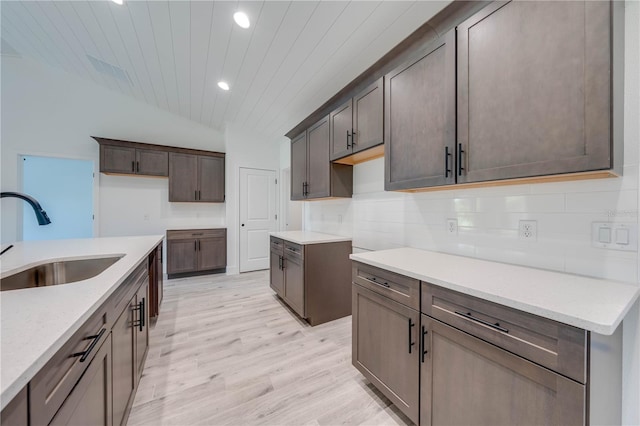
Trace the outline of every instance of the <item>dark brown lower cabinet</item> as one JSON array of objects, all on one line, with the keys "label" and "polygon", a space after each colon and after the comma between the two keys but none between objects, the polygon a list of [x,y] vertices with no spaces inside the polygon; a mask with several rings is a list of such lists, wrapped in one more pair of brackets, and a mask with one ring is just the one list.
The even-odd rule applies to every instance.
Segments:
[{"label": "dark brown lower cabinet", "polygon": [[125,424],[141,375],[148,348],[148,286],[143,277],[142,284],[137,290],[115,323],[112,330],[113,384],[113,413],[114,425]]},{"label": "dark brown lower cabinet", "polygon": [[49,424],[54,425],[71,425],[112,426],[112,406],[111,369],[112,365],[111,354],[111,339],[110,335],[98,350],[95,356],[74,388]]},{"label": "dark brown lower cabinet", "polygon": [[30,381],[28,385],[5,407],[0,416],[0,425],[101,425],[108,426],[125,424],[141,377],[149,345],[148,325],[149,313],[149,265],[153,264],[152,259],[144,259],[109,298],[79,329]]},{"label": "dark brown lower cabinet", "polygon": [[284,256],[284,242],[280,239],[271,237],[270,264],[270,287],[282,298],[284,298]]},{"label": "dark brown lower cabinet", "polygon": [[133,310],[135,306],[129,304],[116,321],[112,330],[112,361],[113,369],[112,373],[113,381],[113,413],[114,425],[119,425],[123,423],[130,401],[133,397],[136,382],[135,379],[135,331],[133,325],[134,312]]},{"label": "dark brown lower cabinet", "polygon": [[28,409],[29,411],[28,402],[28,395],[27,388],[26,385],[3,410],[0,416],[0,426],[11,426],[28,425]]},{"label": "dark brown lower cabinet", "polygon": [[418,425],[419,407],[419,363],[418,332],[420,315],[417,311],[361,286],[353,284],[352,304],[352,364],[405,414]]},{"label": "dark brown lower cabinet", "polygon": [[138,291],[135,298],[136,303],[135,308],[138,318],[134,323],[135,334],[136,338],[135,342],[136,350],[136,383],[138,383],[141,378],[149,346],[149,332],[148,325],[149,313],[148,309],[149,303],[149,289],[148,285],[142,285]]},{"label": "dark brown lower cabinet", "polygon": [[163,257],[162,244],[159,244],[151,253],[149,257],[149,309],[148,317],[156,317],[159,313],[160,305],[162,301],[163,293]]},{"label": "dark brown lower cabinet", "polygon": [[289,307],[313,326],[337,319],[351,314],[351,293],[349,277],[351,245],[351,241],[346,241],[315,244],[298,244],[272,236],[271,240],[270,267],[270,286]]},{"label": "dark brown lower cabinet", "polygon": [[420,425],[511,425],[515,424],[534,425],[582,425],[586,423],[585,414],[586,386],[434,319],[422,314],[422,332],[424,336],[421,349],[425,354],[421,358],[421,378]]},{"label": "dark brown lower cabinet", "polygon": [[226,240],[226,228],[211,229],[167,230],[167,271],[169,278],[191,274],[198,274],[225,271],[227,249]]},{"label": "dark brown lower cabinet", "polygon": [[[353,277],[352,363],[358,370],[416,424],[425,425],[583,425],[588,424],[589,366],[589,336],[585,330],[540,317],[371,266],[353,262]],[[614,423],[606,413],[604,423]]]},{"label": "dark brown lower cabinet", "polygon": [[303,246],[299,246],[294,252],[291,244],[285,244],[284,265],[284,284],[285,288],[284,295],[284,299],[292,309],[302,317],[306,319],[305,300],[305,288],[304,265],[304,258],[302,254]]}]

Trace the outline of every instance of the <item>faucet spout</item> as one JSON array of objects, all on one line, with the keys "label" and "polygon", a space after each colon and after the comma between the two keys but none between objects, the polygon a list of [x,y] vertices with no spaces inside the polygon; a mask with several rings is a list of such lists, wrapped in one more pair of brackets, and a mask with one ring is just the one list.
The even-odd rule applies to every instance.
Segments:
[{"label": "faucet spout", "polygon": [[37,219],[39,225],[46,225],[51,223],[51,221],[47,215],[47,214],[42,208],[38,201],[32,197],[28,195],[16,192],[0,192],[0,198],[11,197],[18,198],[23,200],[27,202],[33,209]]}]

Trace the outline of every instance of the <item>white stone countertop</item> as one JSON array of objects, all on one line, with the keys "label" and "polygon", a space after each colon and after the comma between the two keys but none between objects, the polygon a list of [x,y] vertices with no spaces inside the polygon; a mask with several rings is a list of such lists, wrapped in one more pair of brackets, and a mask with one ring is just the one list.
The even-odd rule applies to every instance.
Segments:
[{"label": "white stone countertop", "polygon": [[307,231],[284,231],[280,232],[271,232],[270,235],[279,238],[295,243],[303,245],[337,242],[351,241],[351,237],[346,237],[322,233]]},{"label": "white stone countertop", "polygon": [[37,265],[54,261],[93,258],[122,255],[123,257],[94,278],[61,285],[5,291],[0,292],[0,409],[4,408],[13,398],[80,327],[108,298],[136,267],[164,238],[160,235],[149,236],[16,242],[12,248],[0,257],[0,277],[5,277]]},{"label": "white stone countertop", "polygon": [[350,259],[434,284],[446,288],[597,333],[607,335],[612,335],[640,294],[640,287],[619,282],[500,263],[410,248],[398,248],[350,255]]}]

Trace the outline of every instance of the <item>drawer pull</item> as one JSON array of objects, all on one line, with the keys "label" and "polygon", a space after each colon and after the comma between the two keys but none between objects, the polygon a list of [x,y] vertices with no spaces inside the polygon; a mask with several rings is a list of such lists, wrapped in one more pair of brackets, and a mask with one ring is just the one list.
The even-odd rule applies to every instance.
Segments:
[{"label": "drawer pull", "polygon": [[487,321],[474,317],[470,312],[464,313],[459,311],[455,311],[456,314],[471,320],[482,324],[508,334],[509,330],[503,327],[501,327],[499,323],[497,323],[493,324]]},{"label": "drawer pull", "polygon": [[76,357],[80,356],[80,362],[85,362],[91,352],[94,348],[106,330],[104,327],[97,335],[89,336],[83,340],[88,340],[92,339],[92,341],[85,351],[72,354],[70,357]]},{"label": "drawer pull", "polygon": [[195,236],[199,236],[203,235],[202,231],[201,233],[193,233],[190,235]]},{"label": "drawer pull", "polygon": [[384,287],[388,288],[392,287],[387,283],[389,282],[378,282],[376,277],[371,277],[370,280],[374,282],[376,284],[380,285]]},{"label": "drawer pull", "polygon": [[412,346],[414,346],[416,342],[412,342],[412,329],[415,325],[416,324],[412,323],[411,318],[408,318],[408,343],[409,341],[408,348],[408,353],[411,354],[412,352]]}]

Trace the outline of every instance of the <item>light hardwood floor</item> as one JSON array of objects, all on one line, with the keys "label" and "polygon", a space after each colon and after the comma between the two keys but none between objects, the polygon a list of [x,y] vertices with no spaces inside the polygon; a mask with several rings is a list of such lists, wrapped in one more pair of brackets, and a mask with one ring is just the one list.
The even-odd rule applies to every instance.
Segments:
[{"label": "light hardwood floor", "polygon": [[351,316],[311,328],[301,320],[280,301],[269,287],[268,270],[231,276],[215,275],[165,281],[165,292],[159,318],[150,330],[150,347],[144,371],[127,424],[166,425],[335,425],[341,424],[404,425],[412,424],[351,365]]}]

